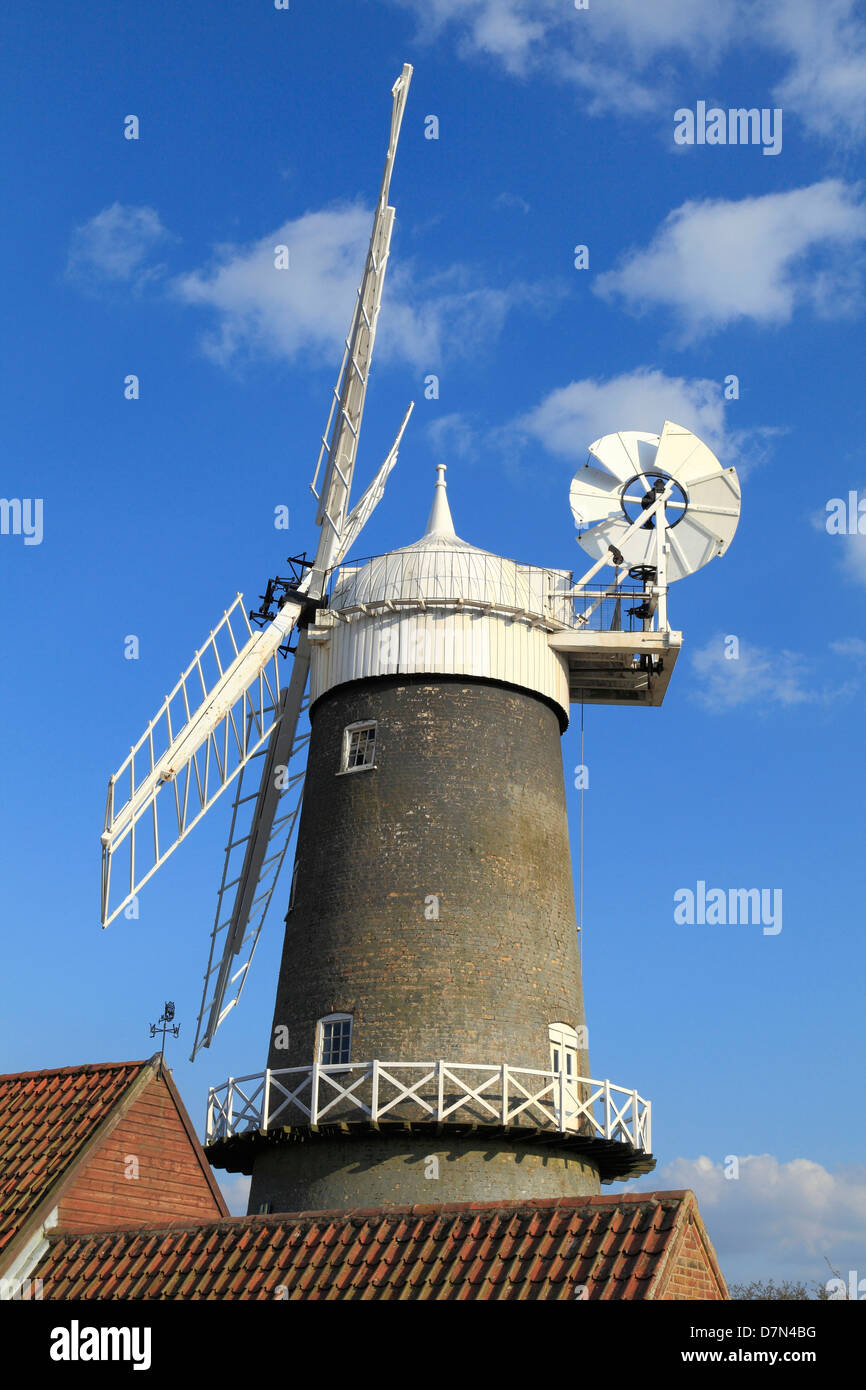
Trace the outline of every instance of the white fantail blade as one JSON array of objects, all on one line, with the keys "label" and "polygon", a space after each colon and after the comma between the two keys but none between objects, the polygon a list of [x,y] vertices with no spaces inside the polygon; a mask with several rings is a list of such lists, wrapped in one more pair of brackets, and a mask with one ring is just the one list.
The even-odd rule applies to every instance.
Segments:
[{"label": "white fantail blade", "polygon": [[734,467],[724,468],[708,446],[690,431],[666,420],[661,436],[655,465],[661,473],[673,476],[688,496],[681,523],[670,527],[668,534],[675,562],[681,574],[689,573],[727,550],[737,529],[741,505],[741,487]]},{"label": "white fantail blade", "polygon": [[582,549],[597,560],[607,557],[611,545],[622,554],[625,566],[656,565],[658,516],[635,528],[655,482],[673,480],[664,508],[667,584],[688,575],[727,550],[736,530],[740,509],[740,485],[734,468],[723,469],[712,450],[690,431],[667,420],[660,436],[631,431],[612,434],[594,442],[590,449],[591,462],[577,471],[571,484],[570,499]]},{"label": "white fantail blade", "polygon": [[310,647],[305,631],[300,631],[289,686],[284,690],[274,730],[260,760],[262,765],[259,785],[249,789],[249,767],[244,785],[237,787],[214,923],[192,1061],[201,1047],[208,1047],[222,1021],[238,1001],[300,812],[304,775],[300,754],[310,739],[298,733],[299,718],[305,706],[305,693],[310,664]]},{"label": "white fantail blade", "polygon": [[640,498],[644,495],[650,483],[641,480],[654,461],[660,436],[634,431],[623,431],[597,440],[589,447],[590,461],[575,473],[570,490],[570,501],[575,523],[581,531],[603,520],[622,515],[621,499],[624,489]]},{"label": "white fantail blade", "polygon": [[[109,783],[102,847],[102,924],[107,927],[180,843],[246,762],[271,735],[280,693],[276,655],[290,634],[301,611],[301,602],[288,601],[265,629],[254,632],[243,608],[243,595],[239,595],[181,677]],[[126,859],[118,903],[111,905],[111,874],[114,857],[123,847]]]},{"label": "white fantail blade", "polygon": [[636,431],[622,431],[596,440],[590,447],[589,452],[600,465],[622,482],[626,482],[636,474],[644,472],[652,466],[660,436]]},{"label": "white fantail blade", "polygon": [[622,514],[618,492],[611,489],[612,478],[610,473],[588,463],[575,474],[570,488],[570,501],[575,523],[580,529],[594,525],[600,521]]},{"label": "white fantail blade", "polygon": [[721,465],[713,452],[692,431],[665,420],[655,460],[655,466],[675,478],[684,485],[689,485],[703,476],[718,475],[721,471]]},{"label": "white fantail blade", "polygon": [[[346,528],[351,488],[394,221],[394,208],[388,205],[390,184],[407,96],[413,69],[407,63],[392,90],[393,103],[389,144],[365,267],[334,395],[311,488],[319,502],[316,523],[322,528],[313,568],[310,597],[321,598]],[[325,469],[321,492],[317,491],[319,475],[323,465]]]}]

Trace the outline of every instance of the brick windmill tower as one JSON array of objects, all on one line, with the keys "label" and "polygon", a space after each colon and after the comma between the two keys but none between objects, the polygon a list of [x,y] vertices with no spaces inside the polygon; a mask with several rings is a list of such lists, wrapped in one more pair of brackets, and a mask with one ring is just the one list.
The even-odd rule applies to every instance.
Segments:
[{"label": "brick windmill tower", "polygon": [[[362,563],[344,563],[393,469],[408,416],[375,479],[350,511],[350,495],[394,214],[387,197],[411,69],[407,65],[394,87],[391,135],[365,270],[313,485],[319,536],[314,558],[295,557],[291,576],[271,580],[251,625],[238,596],[110,784],[103,842],[103,922],[111,922],[231,782],[234,806],[194,1054],[207,1045],[240,996],[280,867],[296,843],[283,951],[266,1069],[211,1090],[207,1146],[212,1164],[251,1174],[251,1213],[595,1194],[601,1184],[652,1170],[650,1104],[635,1090],[593,1077],[588,1055],[560,744],[573,703],[661,704],[682,640],[667,622],[667,586],[728,548],[738,521],[738,481],[693,434],[667,421],[661,434],[620,433],[597,440],[571,486],[580,542],[595,561],[576,584],[569,570],[512,562],[457,537],[441,464],[422,538]],[[112,906],[112,865],[122,850],[128,858],[119,900]],[[278,653],[293,652],[290,680],[281,685]],[[605,565],[613,580],[592,585]]]}]

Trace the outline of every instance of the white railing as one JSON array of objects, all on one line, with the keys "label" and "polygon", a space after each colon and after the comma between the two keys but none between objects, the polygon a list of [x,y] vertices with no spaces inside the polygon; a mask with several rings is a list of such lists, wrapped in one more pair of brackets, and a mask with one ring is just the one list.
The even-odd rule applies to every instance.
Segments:
[{"label": "white railing", "polygon": [[415,551],[410,548],[347,564],[335,572],[330,597],[330,610],[345,614],[380,604],[390,609],[403,605],[457,605],[533,615],[556,626],[572,626],[576,624],[572,573],[516,563],[469,548],[460,550]]},{"label": "white railing", "polygon": [[376,1124],[386,1120],[531,1126],[551,1132],[626,1142],[647,1153],[651,1153],[651,1103],[634,1091],[604,1081],[512,1066],[445,1062],[372,1062],[332,1065],[312,1064],[235,1078],[209,1090],[206,1143],[213,1143],[239,1134],[294,1124],[314,1126],[354,1119]]},{"label": "white railing", "polygon": [[346,619],[358,614],[455,606],[468,611],[476,609],[535,618],[555,629],[643,631],[644,623],[627,605],[637,608],[648,598],[642,583],[582,584],[577,595],[572,572],[519,564],[477,551],[414,551],[410,548],[342,565],[331,574],[328,609],[338,618]]}]

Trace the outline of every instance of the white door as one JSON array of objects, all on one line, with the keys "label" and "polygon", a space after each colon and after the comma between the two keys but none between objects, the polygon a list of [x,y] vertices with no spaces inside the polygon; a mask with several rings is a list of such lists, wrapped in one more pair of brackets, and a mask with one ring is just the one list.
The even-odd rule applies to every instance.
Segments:
[{"label": "white door", "polygon": [[578,1090],[577,1081],[578,1072],[577,1061],[578,1051],[576,1030],[568,1025],[556,1023],[550,1025],[549,1032],[551,1055],[551,1068],[558,1076],[564,1072],[565,1082],[565,1112],[564,1123],[560,1113],[560,1093],[558,1079],[554,1101],[554,1105],[557,1125],[564,1129],[577,1129]]}]

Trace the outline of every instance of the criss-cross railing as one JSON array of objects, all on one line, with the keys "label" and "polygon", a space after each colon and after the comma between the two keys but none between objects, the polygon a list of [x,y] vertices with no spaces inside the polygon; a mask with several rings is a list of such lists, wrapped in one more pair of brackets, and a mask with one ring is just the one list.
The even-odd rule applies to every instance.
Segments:
[{"label": "criss-cross railing", "polygon": [[634,1091],[604,1081],[512,1066],[446,1062],[388,1062],[378,1061],[335,1065],[311,1064],[231,1079],[209,1091],[206,1143],[213,1143],[242,1133],[295,1124],[315,1126],[354,1119],[376,1124],[384,1120],[527,1125],[554,1132],[627,1142],[637,1150],[651,1153],[651,1103]]}]

